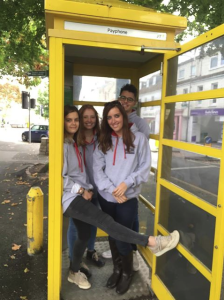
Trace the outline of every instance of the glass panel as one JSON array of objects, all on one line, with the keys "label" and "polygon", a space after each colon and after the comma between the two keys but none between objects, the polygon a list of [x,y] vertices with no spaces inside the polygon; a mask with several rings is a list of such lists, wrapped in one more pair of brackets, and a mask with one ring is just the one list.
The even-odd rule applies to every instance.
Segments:
[{"label": "glass panel", "polygon": [[159,145],[159,141],[152,139],[149,140],[149,141],[151,152],[151,167],[155,167],[153,168],[158,169],[158,153]]},{"label": "glass panel", "polygon": [[139,84],[139,102],[145,102],[149,101],[160,100],[161,99],[162,87],[162,76],[160,73],[160,71],[156,71],[158,72],[153,73],[141,78]]},{"label": "glass panel", "polygon": [[203,86],[203,90],[209,90],[213,89],[212,84],[217,83],[217,88],[224,88],[224,72],[223,56],[224,40],[224,36],[221,37],[185,53],[173,58],[168,61],[168,66],[167,87],[166,94],[167,96],[183,94],[186,93],[187,88],[187,93],[198,92],[198,86]]},{"label": "glass panel", "polygon": [[139,202],[139,213],[138,211],[139,217],[139,233],[147,235],[149,235],[153,236],[154,226],[154,216],[152,212],[140,201]]},{"label": "glass panel", "polygon": [[73,96],[74,100],[87,101],[91,102],[92,101],[102,102],[116,100],[120,94],[120,90],[122,86],[128,83],[130,83],[130,79],[122,79],[102,77],[82,76],[73,76],[73,85],[74,87],[73,92]]},{"label": "glass panel", "polygon": [[155,206],[156,192],[156,187],[155,174],[151,172],[149,178],[148,182],[143,184],[142,185],[141,191],[141,195],[148,200],[151,204]]},{"label": "glass panel", "polygon": [[164,135],[164,138],[175,140],[183,141],[191,143],[195,143],[207,146],[218,148],[222,148],[222,140],[224,117],[224,98],[219,98],[217,99],[209,99],[196,101],[180,102],[166,104]]},{"label": "glass panel", "polygon": [[162,256],[157,259],[156,272],[160,278],[167,287],[172,294],[176,300],[209,300],[210,286],[210,282],[199,272],[176,250],[171,250],[173,251],[168,252]]},{"label": "glass panel", "polygon": [[144,119],[148,122],[150,129],[150,134],[159,134],[160,126],[160,106],[150,106],[148,107],[142,107],[140,111],[140,117]]},{"label": "glass panel", "polygon": [[162,178],[166,179],[193,194],[215,206],[217,205],[218,185],[219,180],[220,164],[220,160],[211,157],[205,156],[199,154],[165,146],[164,145],[162,164]]},{"label": "glass panel", "polygon": [[170,232],[176,229],[180,232],[180,241],[183,245],[206,266],[211,270],[212,263],[214,243],[215,221],[215,217],[211,215],[174,193],[163,187],[161,187],[161,198],[160,202],[161,208],[159,216],[159,223],[163,226]]}]

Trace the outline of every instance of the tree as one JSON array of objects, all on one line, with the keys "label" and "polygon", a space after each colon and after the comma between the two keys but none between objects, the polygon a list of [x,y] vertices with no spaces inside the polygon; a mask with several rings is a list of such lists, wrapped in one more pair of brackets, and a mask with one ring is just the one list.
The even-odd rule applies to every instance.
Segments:
[{"label": "tree", "polygon": [[48,53],[46,49],[45,21],[44,10],[44,0],[0,0],[0,67],[1,75],[11,75],[17,77],[19,82],[28,86],[37,85],[41,82],[38,78],[28,77],[26,73],[32,70],[44,70],[48,68]]},{"label": "tree", "polygon": [[1,107],[8,106],[6,107],[11,107],[11,103],[14,102],[21,103],[21,96],[20,91],[18,86],[13,85],[9,83],[4,83],[6,84],[0,84],[0,105]]},{"label": "tree", "polygon": [[48,88],[46,85],[45,88],[43,92],[40,90],[39,89],[38,94],[37,103],[40,105],[37,105],[37,110],[36,108],[35,113],[42,116],[46,119],[49,118],[49,95]]},{"label": "tree", "polygon": [[223,0],[217,0],[212,2],[209,0],[176,0],[168,1],[168,4],[164,4],[162,0],[121,0],[123,1],[135,4],[154,9],[161,12],[176,14],[186,17],[188,20],[188,26],[186,30],[178,36],[177,41],[181,40],[188,34],[196,36],[216,27],[224,23],[224,4]]}]

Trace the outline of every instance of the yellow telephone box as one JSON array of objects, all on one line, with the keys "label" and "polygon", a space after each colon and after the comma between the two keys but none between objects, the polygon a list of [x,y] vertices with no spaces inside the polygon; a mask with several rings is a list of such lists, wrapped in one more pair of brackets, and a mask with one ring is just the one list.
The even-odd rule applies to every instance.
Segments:
[{"label": "yellow telephone box", "polygon": [[[92,99],[92,94],[83,99],[78,96],[74,78],[85,76],[110,77],[121,80],[130,80],[140,91],[138,108],[140,115],[148,120],[151,129],[150,142],[154,140],[154,163],[151,170],[155,175],[154,194],[153,199],[149,199],[147,187],[140,197],[142,202],[155,215],[154,234],[167,234],[174,229],[180,230],[181,242],[177,249],[157,259],[146,249],[138,248],[152,267],[152,289],[160,300],[177,299],[218,300],[220,293],[224,243],[222,239],[224,231],[223,208],[224,187],[219,183],[224,181],[224,151],[222,147],[223,118],[224,114],[223,57],[223,25],[181,47],[174,42],[175,35],[185,29],[187,24],[185,18],[159,13],[145,8],[114,0],[104,0],[100,1],[90,0],[81,1],[55,0],[45,0],[45,6],[47,30],[50,58],[50,98],[49,193],[48,300],[60,299],[62,246],[62,212],[61,208],[62,180],[61,175],[63,160],[63,111],[65,90],[73,90],[72,102],[76,105],[81,105],[87,102],[99,107],[104,105],[106,99],[103,95],[101,100]],[[201,142],[206,133],[211,136],[214,143],[212,147],[204,147]]]}]

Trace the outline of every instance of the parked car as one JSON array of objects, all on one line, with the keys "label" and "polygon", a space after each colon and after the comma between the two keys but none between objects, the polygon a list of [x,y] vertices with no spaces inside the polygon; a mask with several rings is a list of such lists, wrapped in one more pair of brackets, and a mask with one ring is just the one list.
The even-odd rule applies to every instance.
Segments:
[{"label": "parked car", "polygon": [[[31,141],[41,142],[41,138],[44,137],[48,137],[48,133],[49,127],[48,125],[33,125],[31,128]],[[22,134],[22,140],[24,141],[28,141],[29,139],[29,129],[28,131],[24,131]]]}]

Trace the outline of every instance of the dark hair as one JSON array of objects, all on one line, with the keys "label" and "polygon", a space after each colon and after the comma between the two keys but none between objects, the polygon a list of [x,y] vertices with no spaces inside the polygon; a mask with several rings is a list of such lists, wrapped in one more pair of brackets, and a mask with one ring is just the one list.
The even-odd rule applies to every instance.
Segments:
[{"label": "dark hair", "polygon": [[138,92],[137,88],[132,84],[125,84],[125,85],[121,87],[120,94],[121,95],[123,91],[127,91],[133,93],[135,97],[135,100],[137,100]]},{"label": "dark hair", "polygon": [[86,141],[85,133],[85,129],[83,121],[83,115],[86,110],[89,109],[93,110],[96,118],[96,123],[93,129],[93,131],[94,129],[97,136],[97,140],[98,139],[100,134],[99,119],[98,114],[96,110],[92,105],[86,104],[79,109],[80,123],[79,131],[77,136],[78,144],[84,146],[85,146],[85,139]]},{"label": "dark hair", "polygon": [[122,115],[123,117],[123,129],[122,127],[123,133],[123,142],[126,146],[129,153],[130,147],[134,147],[133,141],[134,139],[134,135],[131,131],[129,127],[127,114],[126,113],[123,107],[120,103],[119,101],[115,100],[116,101],[109,102],[105,104],[103,112],[103,117],[101,125],[101,132],[99,140],[99,147],[102,151],[105,154],[108,150],[112,149],[112,137],[111,139],[112,128],[109,126],[107,118],[109,111],[113,108],[117,107]]},{"label": "dark hair", "polygon": [[[77,112],[77,113],[79,117],[79,112],[76,106],[70,105],[65,105],[64,108],[64,121],[65,119],[65,118],[68,114],[73,112]],[[74,135],[73,139],[77,142],[77,136],[78,130]],[[64,136],[65,140],[67,138],[65,130],[65,127],[64,129]]]}]

